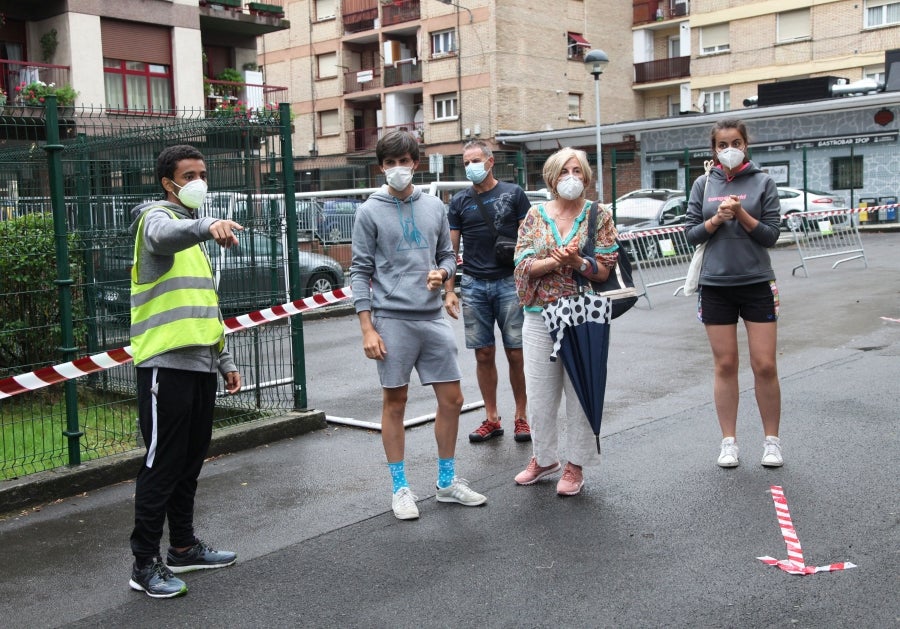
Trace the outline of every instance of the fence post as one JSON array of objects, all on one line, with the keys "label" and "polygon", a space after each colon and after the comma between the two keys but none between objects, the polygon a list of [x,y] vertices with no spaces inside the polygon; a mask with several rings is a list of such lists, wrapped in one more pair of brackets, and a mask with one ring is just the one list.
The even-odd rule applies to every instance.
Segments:
[{"label": "fence post", "polygon": [[[611,164],[610,168],[611,172],[611,193],[613,199],[617,198],[617,152],[615,148],[612,148],[610,160]],[[613,207],[612,218],[614,226],[617,219],[615,208],[616,209],[614,204]],[[602,203],[602,198],[598,202]]]},{"label": "fence post", "polygon": [[[55,247],[57,266],[57,280],[60,315],[62,362],[69,362],[75,359],[77,350],[74,340],[73,323],[72,290],[73,281],[69,271],[68,233],[62,170],[62,152],[64,148],[60,143],[58,119],[57,100],[54,94],[45,99],[45,125],[47,141],[43,147],[47,154],[49,183],[54,227]],[[68,456],[70,465],[80,465],[80,438],[84,433],[79,430],[77,390],[75,381],[70,379],[64,383],[67,428],[62,433],[68,440]]]},{"label": "fence post", "polygon": [[[301,298],[298,246],[298,227],[296,207],[295,185],[291,133],[290,103],[279,103],[279,110],[282,170],[288,246],[288,255],[290,290],[292,301]],[[307,394],[304,347],[303,323],[302,315],[290,317],[294,381],[294,410],[306,410],[308,403]]]}]

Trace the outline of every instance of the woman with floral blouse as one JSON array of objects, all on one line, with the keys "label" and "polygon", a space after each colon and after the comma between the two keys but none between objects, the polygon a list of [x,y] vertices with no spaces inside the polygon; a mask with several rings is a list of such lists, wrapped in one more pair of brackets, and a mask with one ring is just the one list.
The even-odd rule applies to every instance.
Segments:
[{"label": "woman with floral blouse", "polygon": [[[529,395],[527,413],[532,429],[533,455],[527,467],[514,478],[519,485],[530,485],[560,470],[559,447],[559,421],[565,421],[566,437],[565,451],[567,462],[557,486],[557,494],[564,496],[578,495],[583,485],[583,466],[599,464],[599,456],[591,428],[561,361],[550,361],[553,341],[541,315],[543,306],[560,298],[578,293],[577,273],[588,281],[603,282],[617,262],[616,230],[608,211],[600,205],[593,260],[583,257],[590,205],[584,196],[585,184],[591,182],[592,172],[585,151],[565,147],[550,156],[544,165],[543,178],[554,197],[552,201],[532,206],[520,227],[515,257],[516,264],[515,275],[519,298],[524,308],[523,345],[526,385]],[[557,419],[563,392],[566,399],[564,420]]]}]

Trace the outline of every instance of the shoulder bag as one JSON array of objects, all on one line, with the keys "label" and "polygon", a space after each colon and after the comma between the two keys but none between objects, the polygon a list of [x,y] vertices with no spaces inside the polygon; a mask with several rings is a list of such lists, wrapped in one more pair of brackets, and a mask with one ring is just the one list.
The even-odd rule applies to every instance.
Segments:
[{"label": "shoulder bag", "polygon": [[[618,257],[615,269],[611,269],[608,278],[602,282],[591,281],[591,285],[594,292],[611,299],[612,319],[617,318],[632,308],[636,303],[639,296],[634,284],[631,262],[622,243],[617,238],[618,252]],[[596,269],[596,263],[594,250],[598,220],[598,202],[593,202],[590,208],[589,213],[586,241],[582,253],[590,262],[592,267]],[[580,275],[575,276],[580,279]]]},{"label": "shoulder bag", "polygon": [[503,235],[498,233],[489,214],[474,189],[470,190],[485,223],[495,238],[494,251],[496,262],[501,266],[511,268],[515,267],[514,260],[515,249],[517,242],[517,238]]},{"label": "shoulder bag", "polygon": [[[683,289],[684,295],[689,296],[695,294],[699,287],[699,281],[707,240],[696,247],[692,256],[687,273]],[[705,201],[710,169],[712,168],[714,162],[710,160],[704,162],[706,180],[704,181],[703,195],[700,208]]]}]

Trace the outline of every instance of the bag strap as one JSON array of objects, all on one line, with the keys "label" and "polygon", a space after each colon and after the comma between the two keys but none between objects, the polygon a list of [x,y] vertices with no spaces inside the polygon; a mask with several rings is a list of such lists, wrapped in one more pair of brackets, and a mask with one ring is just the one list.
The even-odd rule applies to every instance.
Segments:
[{"label": "bag strap", "polygon": [[472,196],[478,207],[484,221],[494,238],[498,237],[498,233],[487,211],[474,188],[471,188]]}]

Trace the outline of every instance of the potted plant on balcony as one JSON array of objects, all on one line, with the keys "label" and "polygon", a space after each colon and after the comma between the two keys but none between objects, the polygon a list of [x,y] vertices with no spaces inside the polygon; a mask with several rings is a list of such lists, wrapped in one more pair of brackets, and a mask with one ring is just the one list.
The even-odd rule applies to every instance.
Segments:
[{"label": "potted plant on balcony", "polygon": [[[228,67],[223,69],[216,77],[216,80],[231,83],[243,83],[243,75],[235,68]],[[234,98],[236,97],[241,88],[237,86],[217,86],[217,89],[221,90],[222,95]]]},{"label": "potted plant on balcony", "polygon": [[71,115],[78,92],[68,85],[57,86],[53,83],[48,84],[40,80],[29,83],[22,82],[16,88],[18,102],[27,107],[36,107],[43,108],[47,97],[55,94],[57,101],[57,105],[60,109],[64,108],[69,111],[59,113],[66,115]]}]

